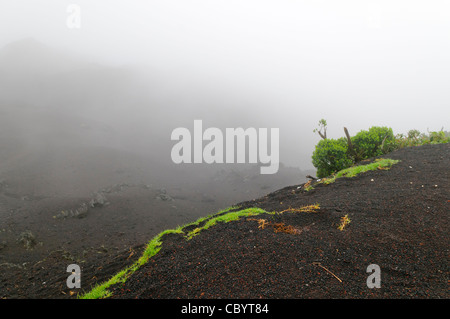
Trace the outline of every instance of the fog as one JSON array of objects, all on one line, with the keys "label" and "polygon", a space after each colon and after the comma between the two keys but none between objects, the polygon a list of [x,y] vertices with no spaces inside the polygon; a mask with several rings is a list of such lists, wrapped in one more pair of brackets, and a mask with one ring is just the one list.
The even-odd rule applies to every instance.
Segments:
[{"label": "fog", "polygon": [[[450,129],[450,4],[446,1],[296,1],[230,0],[98,1],[2,0],[0,4],[0,214],[0,221],[19,231],[39,226],[20,223],[31,214],[49,213],[38,217],[47,222],[59,210],[76,206],[94,193],[108,187],[110,210],[137,212],[134,224],[142,226],[143,238],[149,238],[141,215],[151,208],[184,211],[173,218],[174,225],[223,207],[264,195],[279,188],[304,182],[306,174],[314,174],[311,155],[320,137],[313,132],[322,117],[328,121],[328,137],[337,138],[344,135],[343,126],[353,135],[372,126],[389,126],[397,133],[406,133],[409,129],[430,130]],[[204,128],[278,128],[280,133],[279,157],[282,164],[277,174],[260,176],[257,164],[173,164],[171,132],[181,126],[193,131],[194,120],[202,120]],[[133,208],[124,204],[123,198],[109,193],[124,184],[139,188],[138,194],[123,195]],[[162,197],[166,192],[176,200],[167,206],[136,199]],[[156,192],[149,195],[139,193],[148,190]]]},{"label": "fog", "polygon": [[[423,131],[440,129],[448,125],[450,29],[449,4],[444,1],[423,2],[419,1],[135,1],[78,1],[80,28],[69,28],[67,22],[70,17],[69,1],[3,1],[0,16],[0,46],[26,38],[33,38],[50,51],[42,53],[39,45],[21,48],[27,51],[1,63],[10,70],[6,83],[17,75],[16,85],[2,90],[2,96],[35,104],[58,104],[58,109],[84,109],[84,113],[102,110],[104,116],[123,120],[122,127],[128,119],[135,130],[158,126],[161,142],[168,142],[168,133],[178,125],[191,126],[193,119],[199,118],[216,127],[279,127],[281,138],[280,161],[291,166],[311,168],[310,157],[318,138],[312,132],[321,117],[329,122],[329,136],[343,136],[342,126],[347,126],[351,133],[376,125],[386,125],[401,133],[413,128]],[[24,91],[22,85],[31,81],[28,71],[38,76],[53,75],[44,88],[31,85]],[[88,69],[82,66],[83,62],[96,63]]]}]

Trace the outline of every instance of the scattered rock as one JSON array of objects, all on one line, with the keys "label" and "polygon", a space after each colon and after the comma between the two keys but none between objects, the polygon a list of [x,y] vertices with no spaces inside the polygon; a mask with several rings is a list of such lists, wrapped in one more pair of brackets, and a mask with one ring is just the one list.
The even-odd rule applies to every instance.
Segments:
[{"label": "scattered rock", "polygon": [[[151,189],[151,185],[141,184],[136,184],[120,183],[104,188],[100,191],[95,193],[92,199],[87,203],[82,203],[78,208],[74,209],[64,210],[59,213],[53,217],[58,219],[71,217],[84,218],[88,215],[89,207],[93,208],[97,208],[106,206],[110,204],[105,195],[105,194],[116,193],[121,191],[125,188],[132,187],[139,187],[145,189]],[[158,199],[166,201],[174,201],[170,196],[166,195],[166,191],[164,188],[159,190],[160,193]]]},{"label": "scattered rock", "polygon": [[168,195],[167,196],[167,192],[165,188],[161,188],[155,198],[159,200],[166,201],[174,201],[174,199]]},{"label": "scattered rock", "polygon": [[54,216],[54,218],[61,219],[61,218],[76,217],[81,219],[86,217],[89,209],[87,204],[86,203],[82,203],[77,209],[64,210],[62,211],[58,214]]},{"label": "scattered rock", "polygon": [[21,233],[18,239],[18,242],[22,244],[27,250],[31,250],[32,249],[36,246],[37,242],[35,237],[32,233],[32,232],[28,230]]},{"label": "scattered rock", "polygon": [[82,203],[79,208],[75,210],[74,215],[75,217],[79,218],[83,218],[87,216],[88,211],[88,207],[86,203]]},{"label": "scattered rock", "polygon": [[99,192],[95,194],[94,193],[94,197],[89,203],[90,207],[94,208],[95,207],[102,207],[108,205],[109,203],[106,198],[104,194],[100,192]]},{"label": "scattered rock", "polygon": [[172,200],[174,199],[169,196],[165,194],[159,194],[156,196],[156,200],[157,199],[165,201],[174,201]]}]

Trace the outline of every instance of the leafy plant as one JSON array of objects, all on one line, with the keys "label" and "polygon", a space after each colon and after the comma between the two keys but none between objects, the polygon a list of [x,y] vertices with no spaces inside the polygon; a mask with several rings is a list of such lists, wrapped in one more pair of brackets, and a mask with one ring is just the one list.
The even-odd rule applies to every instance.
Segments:
[{"label": "leafy plant", "polygon": [[411,129],[413,130],[409,130],[407,135],[408,137],[408,139],[414,140],[418,140],[421,134],[420,131],[419,131],[415,129]]},{"label": "leafy plant", "polygon": [[312,161],[313,165],[317,168],[317,176],[320,178],[330,175],[335,172],[343,169],[352,165],[353,161],[348,155],[348,147],[345,138],[338,139],[324,139],[319,142],[316,146],[312,156]]},{"label": "leafy plant", "polygon": [[395,146],[391,143],[395,140],[394,138],[393,129],[386,127],[379,127],[373,126],[368,131],[364,130],[361,131],[351,138],[352,143],[356,151],[361,159],[365,159],[385,154],[393,150]]},{"label": "leafy plant", "polygon": [[429,138],[430,144],[435,144],[446,143],[450,142],[450,137],[446,137],[446,135],[444,131],[442,130],[440,131],[435,131],[429,132]]},{"label": "leafy plant", "polygon": [[432,131],[427,134],[421,133],[417,130],[410,130],[406,135],[402,134],[398,134],[395,136],[395,140],[393,144],[396,149],[407,147],[424,145],[431,144],[437,144],[446,143],[450,142],[450,136],[448,136],[448,132],[442,130],[438,131]]}]

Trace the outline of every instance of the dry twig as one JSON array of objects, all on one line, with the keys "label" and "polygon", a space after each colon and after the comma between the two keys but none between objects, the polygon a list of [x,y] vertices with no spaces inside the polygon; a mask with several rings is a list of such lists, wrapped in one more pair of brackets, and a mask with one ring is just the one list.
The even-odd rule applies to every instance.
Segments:
[{"label": "dry twig", "polygon": [[329,270],[323,266],[319,263],[317,262],[313,262],[313,264],[320,267],[326,271],[333,276],[342,283],[342,280],[337,276]]},{"label": "dry twig", "polygon": [[291,208],[291,207],[287,209],[280,212],[278,213],[281,214],[288,211],[291,212],[314,212],[320,208],[319,204],[314,204],[316,205],[311,205],[305,206],[298,208]]}]

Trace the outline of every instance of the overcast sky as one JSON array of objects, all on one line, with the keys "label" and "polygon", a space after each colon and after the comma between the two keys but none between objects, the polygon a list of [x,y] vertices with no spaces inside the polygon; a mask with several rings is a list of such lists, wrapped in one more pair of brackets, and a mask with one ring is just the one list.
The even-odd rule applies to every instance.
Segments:
[{"label": "overcast sky", "polygon": [[[48,45],[94,58],[107,64],[141,66],[161,70],[182,70],[207,83],[211,77],[230,83],[237,90],[229,95],[245,93],[249,100],[247,113],[265,120],[269,127],[280,127],[280,135],[289,140],[303,159],[310,158],[313,145],[320,139],[311,132],[322,117],[328,120],[330,138],[343,136],[342,126],[347,126],[352,134],[375,125],[391,126],[395,133],[404,133],[410,129],[429,130],[450,129],[450,1],[437,1],[377,1],[357,0],[353,1],[237,0],[135,0],[131,1],[105,0],[64,1],[46,0],[1,0],[0,5],[0,46],[25,37],[32,37]],[[80,28],[71,29],[67,25],[69,4],[77,4],[80,8]]]}]

